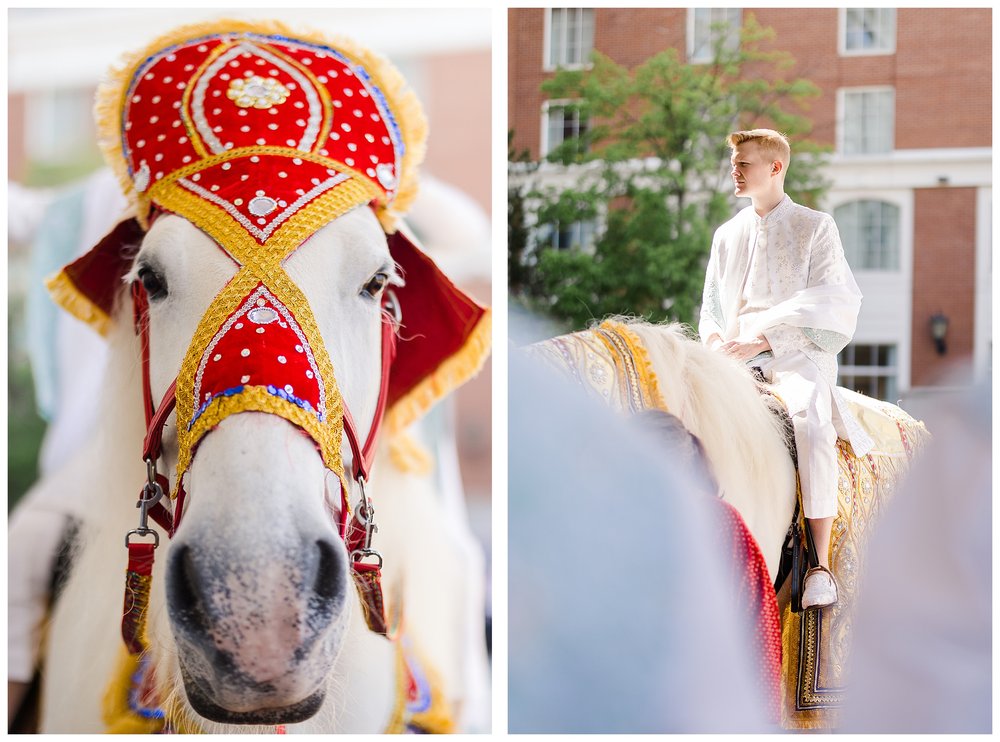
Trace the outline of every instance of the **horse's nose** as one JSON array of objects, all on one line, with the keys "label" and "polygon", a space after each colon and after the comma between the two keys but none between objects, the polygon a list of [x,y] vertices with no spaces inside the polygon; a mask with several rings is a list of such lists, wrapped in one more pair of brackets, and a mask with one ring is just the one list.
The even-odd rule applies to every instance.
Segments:
[{"label": "horse's nose", "polygon": [[328,625],[343,607],[347,590],[346,552],[341,545],[328,538],[320,538],[298,550],[294,564],[253,565],[237,558],[230,562],[220,559],[216,548],[207,549],[189,543],[177,544],[172,550],[166,574],[168,609],[178,628],[190,635],[201,637],[208,642],[215,629],[232,621],[235,613],[258,612],[277,622],[296,625],[309,635],[315,635]]},{"label": "horse's nose", "polygon": [[317,557],[313,582],[313,591],[318,601],[332,605],[343,599],[346,589],[347,571],[344,567],[344,559],[345,553],[343,549],[338,549],[334,542],[328,539],[320,539],[315,542]]}]

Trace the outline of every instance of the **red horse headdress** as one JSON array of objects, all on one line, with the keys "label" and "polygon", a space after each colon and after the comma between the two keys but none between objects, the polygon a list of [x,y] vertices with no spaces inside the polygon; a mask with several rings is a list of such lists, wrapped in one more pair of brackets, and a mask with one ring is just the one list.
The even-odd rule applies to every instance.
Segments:
[{"label": "red horse headdress", "polygon": [[333,370],[307,299],[284,271],[282,262],[317,230],[352,208],[370,204],[379,218],[407,285],[396,290],[404,330],[391,371],[387,419],[390,430],[407,425],[440,397],[475,373],[489,351],[489,313],[456,288],[397,226],[397,220],[416,194],[416,168],[424,153],[425,123],[418,103],[389,63],[344,40],[294,32],[278,23],[221,22],[182,28],[157,40],[137,55],[100,91],[97,110],[105,154],[135,206],[135,218],[123,223],[87,254],[49,280],[50,291],[63,306],[104,333],[130,262],[120,248],[141,238],[153,215],[166,212],[183,216],[213,238],[240,265],[237,274],[215,298],[198,327],[178,374],[176,391],[180,455],[178,478],[185,472],[199,439],[228,415],[245,410],[271,411],[299,425],[318,442],[327,466],[343,476],[340,448],[343,409]]}]

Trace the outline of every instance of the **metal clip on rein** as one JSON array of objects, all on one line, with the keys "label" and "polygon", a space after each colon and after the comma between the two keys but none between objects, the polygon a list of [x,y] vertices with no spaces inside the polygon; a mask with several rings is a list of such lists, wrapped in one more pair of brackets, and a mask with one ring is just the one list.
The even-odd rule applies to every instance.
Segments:
[{"label": "metal clip on rein", "polygon": [[147,471],[147,481],[144,486],[141,496],[135,506],[140,510],[138,527],[126,534],[126,544],[128,548],[132,534],[142,537],[152,534],[154,548],[159,546],[159,536],[157,531],[148,527],[148,510],[158,503],[163,496],[163,491],[156,479],[157,474],[155,461],[147,457],[146,461]]}]

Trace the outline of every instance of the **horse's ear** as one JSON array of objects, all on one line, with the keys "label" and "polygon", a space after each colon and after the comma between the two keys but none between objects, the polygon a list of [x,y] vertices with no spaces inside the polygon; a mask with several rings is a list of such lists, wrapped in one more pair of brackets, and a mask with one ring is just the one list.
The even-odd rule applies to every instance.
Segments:
[{"label": "horse's ear", "polygon": [[472,377],[479,369],[489,354],[491,322],[489,310],[479,305],[450,281],[429,257],[418,248],[415,238],[402,227],[387,237],[392,257],[400,267],[405,281],[405,286],[395,289],[402,315],[402,322],[389,384],[387,421],[391,432],[400,430],[418,418],[439,399]]},{"label": "horse's ear", "polygon": [[56,303],[104,335],[108,333],[116,295],[122,285],[122,279],[129,270],[136,251],[145,233],[136,218],[129,218],[119,223],[87,253],[64,267],[60,271],[46,279],[46,285]]}]

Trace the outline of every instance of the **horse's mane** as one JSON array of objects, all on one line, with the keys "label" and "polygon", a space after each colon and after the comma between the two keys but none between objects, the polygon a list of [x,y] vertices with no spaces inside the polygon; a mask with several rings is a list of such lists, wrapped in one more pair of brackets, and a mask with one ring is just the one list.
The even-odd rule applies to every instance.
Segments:
[{"label": "horse's mane", "polygon": [[779,418],[771,412],[776,403],[771,396],[761,395],[757,383],[744,365],[706,347],[692,337],[690,328],[680,324],[653,324],[637,319],[617,318],[642,340],[657,378],[659,389],[669,411],[680,419],[692,434],[701,440],[711,467],[725,499],[733,503],[754,531],[758,508],[766,509],[769,503],[760,493],[788,486],[780,477],[790,475],[792,469],[785,445],[786,432]]}]

